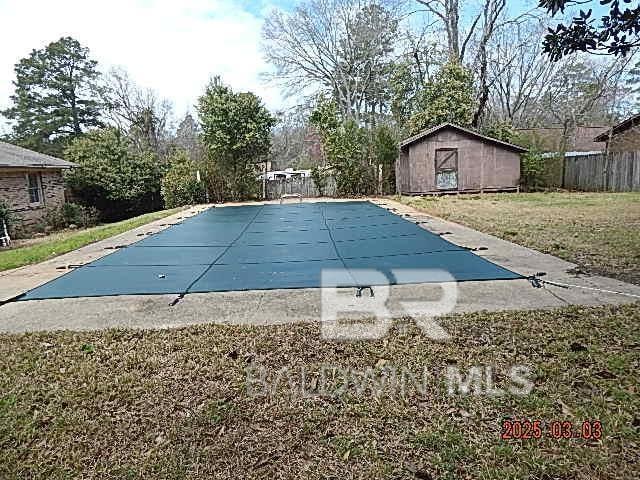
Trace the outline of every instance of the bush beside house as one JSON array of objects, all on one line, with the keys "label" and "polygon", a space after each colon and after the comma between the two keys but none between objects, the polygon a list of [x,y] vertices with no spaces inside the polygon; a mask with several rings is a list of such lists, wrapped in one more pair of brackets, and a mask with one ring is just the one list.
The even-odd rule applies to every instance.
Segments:
[{"label": "bush beside house", "polygon": [[87,207],[75,203],[69,202],[47,210],[44,219],[45,229],[61,230],[59,229],[78,227],[87,228],[97,225],[100,214],[98,210],[94,207]]},{"label": "bush beside house", "polygon": [[101,221],[116,221],[163,208],[160,193],[160,184],[164,169],[151,152],[139,152],[134,149],[130,139],[116,129],[109,128],[92,131],[73,141],[65,150],[65,157],[73,161],[77,166],[64,177],[74,198],[83,205],[99,209]]}]

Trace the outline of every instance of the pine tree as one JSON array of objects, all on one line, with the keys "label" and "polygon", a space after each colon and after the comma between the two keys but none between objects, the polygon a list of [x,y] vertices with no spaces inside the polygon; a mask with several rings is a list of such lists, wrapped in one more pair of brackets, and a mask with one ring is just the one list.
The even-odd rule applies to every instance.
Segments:
[{"label": "pine tree", "polygon": [[196,121],[190,113],[187,113],[177,128],[174,141],[175,145],[186,152],[191,160],[198,161],[202,158],[202,150],[200,136],[200,130]]},{"label": "pine tree", "polygon": [[15,66],[16,80],[14,81],[15,91],[11,98],[13,106],[3,112],[4,116],[13,121],[13,130],[9,138],[15,143],[45,153],[59,155],[69,140],[77,137],[90,127],[100,126],[100,105],[97,82],[98,77],[97,62],[89,58],[89,50],[72,37],[64,37],[40,50],[33,50],[28,57],[21,59]]}]

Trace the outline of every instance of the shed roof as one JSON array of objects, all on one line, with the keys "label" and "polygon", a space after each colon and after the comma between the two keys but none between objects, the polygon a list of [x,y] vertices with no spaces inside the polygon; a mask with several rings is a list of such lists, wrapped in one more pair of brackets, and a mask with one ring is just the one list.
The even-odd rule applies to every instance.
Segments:
[{"label": "shed roof", "polygon": [[51,156],[20,147],[4,142],[0,142],[0,167],[21,168],[39,168],[62,169],[70,168],[76,166],[76,164]]},{"label": "shed roof", "polygon": [[400,143],[400,149],[404,148],[413,143],[433,135],[447,128],[456,130],[471,136],[478,138],[487,142],[496,144],[504,148],[520,152],[527,152],[526,148],[483,135],[469,129],[467,129],[452,123],[444,123],[425,130],[413,136],[406,139]]},{"label": "shed roof", "polygon": [[627,130],[632,127],[638,125],[640,122],[640,114],[635,114],[602,133],[595,137],[594,140],[596,142],[605,142],[609,140],[609,135],[615,135]]}]

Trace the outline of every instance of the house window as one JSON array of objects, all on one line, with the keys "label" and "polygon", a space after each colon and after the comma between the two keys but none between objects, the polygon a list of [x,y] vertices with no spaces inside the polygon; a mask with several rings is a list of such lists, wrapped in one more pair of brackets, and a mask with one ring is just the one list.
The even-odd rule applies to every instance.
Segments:
[{"label": "house window", "polygon": [[39,173],[28,173],[27,176],[28,187],[29,201],[32,204],[41,203],[42,197],[42,191],[41,178]]}]

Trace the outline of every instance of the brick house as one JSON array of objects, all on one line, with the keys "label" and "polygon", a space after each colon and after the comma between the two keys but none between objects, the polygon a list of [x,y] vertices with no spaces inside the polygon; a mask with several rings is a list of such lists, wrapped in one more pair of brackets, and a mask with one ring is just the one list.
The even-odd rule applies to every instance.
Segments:
[{"label": "brick house", "polygon": [[636,151],[640,150],[640,114],[636,114],[628,118],[595,137],[594,141],[599,142],[606,142],[608,152],[619,152]]},{"label": "brick house", "polygon": [[59,206],[65,202],[64,186],[62,172],[76,164],[0,141],[0,199],[6,202],[12,211],[22,222],[22,229],[27,230],[32,229],[44,216],[47,208]]}]

